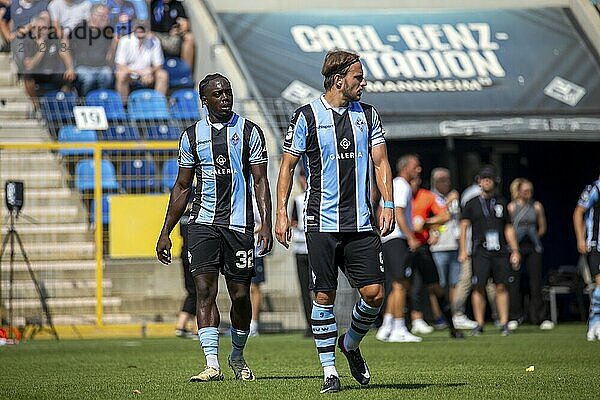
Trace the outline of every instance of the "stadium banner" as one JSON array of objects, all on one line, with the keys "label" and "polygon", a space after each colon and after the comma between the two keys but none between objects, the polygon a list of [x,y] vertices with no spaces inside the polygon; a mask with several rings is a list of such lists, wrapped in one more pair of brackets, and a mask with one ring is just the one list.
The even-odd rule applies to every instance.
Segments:
[{"label": "stadium banner", "polygon": [[361,100],[376,106],[382,114],[426,116],[431,115],[534,114],[557,115],[592,114],[600,112],[600,62],[580,32],[569,10],[565,8],[541,8],[537,9],[488,9],[482,10],[411,12],[399,10],[327,11],[244,13],[219,13],[220,17],[242,62],[264,98],[283,99],[295,104],[306,103],[321,93],[323,80],[320,70],[326,51],[333,49],[346,49],[361,54],[368,84]]}]

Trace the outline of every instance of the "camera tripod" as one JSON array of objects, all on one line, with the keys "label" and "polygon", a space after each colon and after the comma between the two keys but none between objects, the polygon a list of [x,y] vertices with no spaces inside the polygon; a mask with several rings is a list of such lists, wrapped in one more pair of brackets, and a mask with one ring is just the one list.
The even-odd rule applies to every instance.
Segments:
[{"label": "camera tripod", "polygon": [[[15,247],[15,239],[18,244],[21,254],[24,260],[31,279],[34,284],[41,306],[46,318],[46,328],[42,322],[38,322],[31,333],[29,338],[33,339],[36,334],[42,331],[47,330],[57,340],[59,339],[52,321],[52,317],[46,301],[46,296],[35,276],[28,257],[19,234],[15,228],[15,220],[18,216],[18,210],[10,210],[10,222],[8,231],[3,240],[0,255],[0,270],[7,246],[10,242],[9,253],[9,285],[8,308],[8,331],[10,336],[14,336],[13,329],[13,293],[14,271]],[[1,285],[0,288],[0,301],[2,297],[1,294]]]}]

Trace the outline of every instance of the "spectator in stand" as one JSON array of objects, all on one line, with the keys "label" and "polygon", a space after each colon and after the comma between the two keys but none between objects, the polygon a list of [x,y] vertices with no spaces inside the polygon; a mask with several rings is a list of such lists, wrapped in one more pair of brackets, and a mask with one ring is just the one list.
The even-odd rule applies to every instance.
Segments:
[{"label": "spectator in stand", "polygon": [[56,35],[49,36],[49,32],[51,27],[48,15],[43,13],[33,18],[31,24],[31,34],[24,39],[23,46],[24,57],[23,61],[24,71],[23,76],[25,88],[33,103],[36,110],[39,109],[39,84],[53,85],[58,89],[69,92],[76,76],[70,51]]},{"label": "spectator in stand", "polygon": [[195,51],[195,42],[192,34],[190,30],[190,25],[182,2],[177,0],[152,0],[151,5],[151,29],[158,38],[165,54],[169,56],[179,56],[192,69]]},{"label": "spectator in stand", "polygon": [[459,262],[466,262],[469,257],[467,250],[467,230],[472,225],[472,260],[473,280],[472,303],[475,316],[478,326],[472,330],[472,334],[476,336],[483,334],[486,301],[485,292],[485,286],[491,276],[496,286],[496,306],[501,325],[501,335],[506,336],[511,334],[508,324],[509,297],[507,287],[512,273],[511,268],[520,264],[520,255],[514,229],[510,221],[509,215],[504,200],[495,194],[496,186],[501,180],[493,166],[483,166],[478,175],[478,180],[481,187],[481,194],[467,202],[462,211],[459,258]]},{"label": "spectator in stand", "polygon": [[[547,319],[547,312],[542,295],[543,282],[542,277],[542,250],[541,237],[545,234],[547,226],[544,208],[540,202],[533,199],[533,185],[529,180],[522,178],[516,178],[510,186],[512,201],[507,205],[516,234],[522,261],[520,269],[515,272],[515,281],[509,286],[510,296],[510,308],[511,320],[509,324],[513,331],[523,319],[523,303],[525,294],[529,293],[529,318],[532,323],[538,325],[543,330],[549,330],[554,328],[554,323]],[[525,288],[522,284],[529,282],[529,287]]]},{"label": "spectator in stand", "polygon": [[452,188],[450,171],[445,168],[433,168],[431,175],[431,191],[438,197],[439,201],[447,207],[450,214],[450,220],[440,227],[437,243],[431,245],[430,247],[438,272],[440,282],[440,286],[447,290],[450,303],[453,307],[453,323],[457,329],[472,329],[476,327],[477,323],[469,319],[462,313],[457,313],[455,307],[456,289],[461,271],[461,266],[458,260],[458,239],[460,235],[459,221],[460,219],[460,212],[459,195],[457,191]]},{"label": "spectator in stand", "polygon": [[108,24],[108,9],[105,5],[99,4],[95,4],[91,10],[90,18],[76,26],[70,36],[71,52],[75,61],[77,77],[77,83],[79,87],[79,94],[85,96],[90,90],[98,88],[108,89],[112,87],[113,83],[113,73],[111,68],[114,49],[112,38],[107,36],[104,29]]},{"label": "spectator in stand", "polygon": [[134,5],[129,0],[105,0],[105,4],[108,8],[109,16],[109,25],[114,28],[115,36],[118,38],[127,35],[131,33],[132,25],[136,18],[136,13]]},{"label": "spectator in stand", "polygon": [[166,94],[168,87],[168,74],[163,68],[164,59],[159,40],[150,34],[146,23],[142,21],[138,21],[134,23],[134,32],[120,39],[117,48],[115,57],[116,69],[116,89],[120,94],[124,103],[126,104],[132,82],[137,83],[144,87],[151,87],[163,94]]},{"label": "spectator in stand", "polygon": [[90,17],[91,4],[89,0],[51,0],[48,7],[54,28],[61,38],[67,38],[73,29],[80,23]]},{"label": "spectator in stand", "polygon": [[10,51],[10,44],[13,39],[13,35],[11,31],[9,26],[11,18],[11,0],[0,0],[0,52],[6,52]]},{"label": "spectator in stand", "polygon": [[[9,46],[17,39],[22,40],[27,34],[31,26],[31,19],[39,14],[47,11],[48,0],[0,0],[0,14],[2,17],[0,20],[0,30],[5,41],[4,46]],[[19,54],[12,54],[18,62],[19,60]],[[19,65],[22,68],[22,56]],[[17,52],[22,48],[18,47]]]},{"label": "spectator in stand", "polygon": [[299,182],[301,189],[301,193],[295,196],[292,210],[291,223],[293,229],[292,234],[292,249],[295,255],[297,272],[301,293],[304,314],[307,326],[304,335],[306,337],[312,337],[311,322],[312,302],[313,300],[310,292],[309,285],[311,280],[308,262],[308,253],[304,228],[304,203],[307,184],[304,168],[299,170]]}]

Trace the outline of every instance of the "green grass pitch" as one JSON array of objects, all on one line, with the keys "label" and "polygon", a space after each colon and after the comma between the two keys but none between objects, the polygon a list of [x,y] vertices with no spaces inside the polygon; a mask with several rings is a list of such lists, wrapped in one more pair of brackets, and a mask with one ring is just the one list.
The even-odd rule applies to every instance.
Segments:
[{"label": "green grass pitch", "polygon": [[[337,365],[343,389],[339,394],[320,395],[321,371],[313,341],[296,334],[265,334],[249,340],[245,353],[246,359],[258,378],[256,382],[239,382],[234,380],[232,371],[227,367],[230,337],[220,337],[220,361],[225,373],[225,382],[188,383],[188,378],[198,372],[205,363],[198,341],[175,338],[127,340],[38,340],[0,348],[0,399],[191,399],[198,400],[221,399],[273,399],[284,400],[328,397],[350,399],[590,399],[600,399],[600,342],[587,342],[585,338],[586,327],[582,324],[562,324],[552,331],[543,331],[531,326],[520,327],[511,337],[501,337],[495,327],[488,325],[484,336],[458,341],[449,339],[445,330],[426,336],[423,342],[415,344],[381,343],[375,340],[373,330],[360,347],[372,373],[371,384],[361,387],[350,375],[345,358],[337,351]],[[533,372],[525,372],[531,364],[536,368]]]}]

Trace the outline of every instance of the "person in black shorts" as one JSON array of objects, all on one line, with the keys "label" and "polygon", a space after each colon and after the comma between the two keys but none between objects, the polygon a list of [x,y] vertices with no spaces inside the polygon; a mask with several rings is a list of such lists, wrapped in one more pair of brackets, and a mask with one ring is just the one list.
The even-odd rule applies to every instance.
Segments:
[{"label": "person in black shorts", "polygon": [[513,226],[510,219],[505,200],[495,195],[496,186],[500,180],[495,168],[489,164],[480,170],[478,176],[478,182],[482,190],[481,194],[467,202],[462,211],[460,230],[460,239],[459,262],[464,262],[468,260],[467,245],[466,241],[468,227],[472,225],[472,266],[473,272],[472,283],[473,287],[472,300],[474,315],[478,325],[472,330],[472,334],[477,336],[483,333],[484,315],[486,302],[485,287],[490,276],[496,286],[496,301],[498,316],[501,323],[501,334],[505,336],[511,333],[508,327],[509,296],[507,287],[512,273],[511,267],[518,268],[520,261],[520,255]]},{"label": "person in black shorts", "polygon": [[160,262],[168,265],[171,261],[169,234],[184,212],[194,176],[197,175],[197,185],[188,223],[188,243],[190,267],[196,285],[198,334],[206,359],[206,368],[189,380],[195,382],[224,380],[218,359],[218,327],[220,323],[220,316],[216,301],[219,273],[224,275],[231,302],[231,328],[232,350],[228,362],[235,374],[236,379],[252,382],[255,378],[242,355],[248,337],[251,317],[250,282],[255,273],[253,264],[254,252],[252,192],[255,192],[262,226],[256,237],[264,255],[272,249],[271,214],[271,200],[267,175],[267,153],[265,139],[261,129],[251,121],[233,112],[233,94],[229,80],[221,74],[209,74],[199,83],[199,93],[203,104],[208,110],[208,115],[182,132],[179,148],[179,169],[177,178],[171,193],[164,223],[156,247],[157,257]]},{"label": "person in black shorts", "polygon": [[[359,350],[359,345],[378,315],[384,296],[384,269],[380,235],[385,236],[394,228],[392,180],[383,131],[377,111],[372,106],[359,101],[366,83],[359,55],[340,50],[328,52],[321,70],[324,79],[325,94],[295,111],[285,138],[282,161],[277,186],[277,210],[276,237],[287,249],[291,235],[291,222],[288,216],[288,204],[294,169],[302,156],[308,183],[305,225],[309,264],[312,278],[311,287],[315,294],[311,317],[312,329],[324,375],[321,394],[340,391],[340,381],[335,365],[335,343],[347,358],[352,376],[361,384],[369,384],[370,372]],[[351,325],[346,333],[337,338],[337,326],[333,310],[337,287],[338,267],[345,274],[352,287],[357,288],[361,297],[354,307]],[[375,179],[384,201],[384,208],[377,222],[370,206],[369,159],[373,159]]]}]

